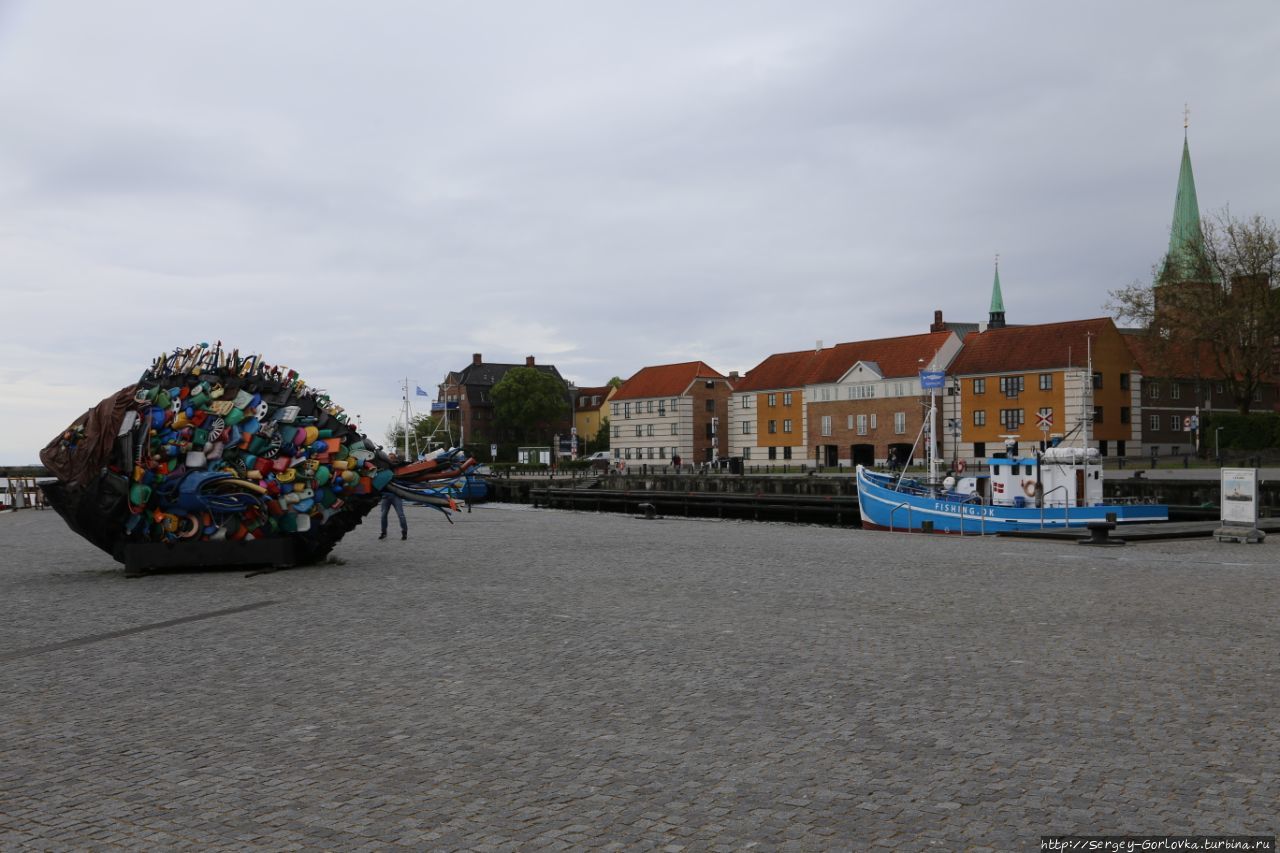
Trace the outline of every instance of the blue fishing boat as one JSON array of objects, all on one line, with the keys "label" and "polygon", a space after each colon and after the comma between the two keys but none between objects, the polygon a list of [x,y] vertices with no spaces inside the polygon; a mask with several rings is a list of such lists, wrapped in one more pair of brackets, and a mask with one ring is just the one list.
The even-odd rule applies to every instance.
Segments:
[{"label": "blue fishing boat", "polygon": [[989,467],[989,475],[964,477],[949,476],[937,483],[878,472],[860,465],[856,472],[860,512],[865,529],[983,535],[1018,530],[1082,527],[1091,522],[1144,523],[1168,520],[1168,506],[1133,502],[1105,501],[1102,494],[1103,473],[1097,449],[1057,446],[1024,458],[995,457],[983,460]]}]

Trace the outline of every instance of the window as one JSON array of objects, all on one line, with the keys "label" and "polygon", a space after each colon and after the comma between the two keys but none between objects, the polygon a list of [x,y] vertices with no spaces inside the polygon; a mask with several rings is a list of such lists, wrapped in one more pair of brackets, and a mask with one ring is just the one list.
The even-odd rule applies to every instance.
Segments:
[{"label": "window", "polygon": [[1170,387],[1171,395],[1171,399],[1176,400],[1181,399],[1181,383],[1173,382]]},{"label": "window", "polygon": [[[1123,390],[1130,390],[1130,375],[1127,373],[1121,373],[1119,377],[1119,387]],[[1117,454],[1123,456],[1123,451]]]},{"label": "window", "polygon": [[783,459],[788,460],[792,459],[792,448],[789,446],[783,448]]},{"label": "window", "polygon": [[654,425],[651,423],[646,425],[646,436],[654,436]]},{"label": "window", "polygon": [[1219,394],[1223,394],[1225,392],[1224,383],[1220,382],[1216,382],[1214,388],[1215,386],[1215,393]]},{"label": "window", "polygon": [[1012,429],[1022,426],[1025,422],[1025,415],[1023,409],[1000,409],[1000,422],[1001,426]]},{"label": "window", "polygon": [[767,395],[767,403],[769,407],[776,407],[777,397],[776,393],[771,393]]},{"label": "window", "polygon": [[1103,423],[1104,411],[1103,406],[1095,406],[1093,412],[1093,423],[1098,424]]},{"label": "window", "polygon": [[1131,412],[1130,407],[1121,407],[1120,412],[1120,422],[1123,424],[1129,424],[1131,421]]},{"label": "window", "polygon": [[973,410],[973,425],[980,427],[986,425],[986,415],[985,410]]},{"label": "window", "polygon": [[647,403],[647,413],[653,413],[655,409],[655,401],[650,399]]},{"label": "window", "polygon": [[751,452],[752,448],[748,447],[744,447],[742,450],[742,457],[744,461],[751,459]]},{"label": "window", "polygon": [[741,398],[741,407],[745,409],[752,407],[752,403],[753,399],[751,395],[743,395]]},{"label": "window", "polygon": [[715,400],[710,398],[705,401],[705,410],[708,412],[715,412]]},{"label": "window", "polygon": [[673,422],[671,425],[670,434],[673,435],[678,435],[678,423]]},{"label": "window", "polygon": [[667,448],[663,447],[658,447],[658,459],[667,459],[668,457],[666,452]]},{"label": "window", "polygon": [[615,424],[612,428],[612,437],[616,438],[620,437],[620,426]]},{"label": "window", "polygon": [[974,442],[974,456],[980,459],[986,457],[985,442]]},{"label": "window", "polygon": [[1148,427],[1152,431],[1159,431],[1160,427],[1160,416],[1152,413],[1149,417]]},{"label": "window", "polygon": [[830,436],[833,434],[832,429],[832,418],[828,415],[823,415],[820,422],[821,432],[822,436]]},{"label": "window", "polygon": [[788,407],[792,405],[792,392],[785,392],[783,395],[783,405]]},{"label": "window", "polygon": [[792,432],[793,421],[790,419],[783,419],[783,432],[788,434]]},{"label": "window", "polygon": [[637,424],[635,427],[635,436],[638,437],[642,436],[642,429],[643,429],[642,425]]},{"label": "window", "polygon": [[867,435],[867,415],[857,415],[857,435]]},{"label": "window", "polygon": [[980,395],[985,394],[986,383],[985,378],[980,378],[972,380],[973,392],[976,395]]},{"label": "window", "polygon": [[777,448],[772,446],[767,449],[768,451],[768,459],[773,460],[777,459]]},{"label": "window", "polygon": [[655,459],[655,450],[652,446],[647,449],[647,459]]},{"label": "window", "polygon": [[876,386],[874,384],[866,383],[864,384],[854,385],[849,387],[848,392],[849,399],[869,399],[875,397]]},{"label": "window", "polygon": [[999,379],[1001,393],[1008,397],[1016,397],[1024,391],[1024,376],[1006,376]]},{"label": "window", "polygon": [[1160,397],[1159,383],[1153,380],[1148,383],[1148,397],[1151,399],[1159,399]]},{"label": "window", "polygon": [[616,448],[613,451],[613,456],[615,460],[621,458],[621,450]]},{"label": "window", "polygon": [[895,434],[904,434],[906,430],[906,416],[905,412],[896,412],[894,415],[894,430]]},{"label": "window", "polygon": [[1095,372],[1092,374],[1093,388],[1096,389],[1103,389],[1103,374],[1100,372]]},{"label": "window", "polygon": [[745,435],[751,434],[751,421],[745,420],[741,423],[742,428],[741,432]]},{"label": "window", "polygon": [[666,413],[666,404],[665,400],[663,400],[658,402],[658,413],[659,417],[665,417]]},{"label": "window", "polygon": [[629,448],[625,448],[624,454],[624,458],[630,460],[632,457],[632,448],[627,447]]},{"label": "window", "polygon": [[1041,373],[1039,376],[1039,390],[1053,390],[1053,374],[1049,373]]},{"label": "window", "polygon": [[[829,401],[831,398],[832,389],[824,386],[824,387],[820,389],[821,400],[825,401]],[[787,401],[783,402],[787,405],[791,404]]]},{"label": "window", "polygon": [[1182,425],[1181,418],[1177,415],[1169,415],[1169,429],[1172,431],[1179,431]]},{"label": "window", "polygon": [[847,415],[847,424],[846,429],[853,429],[854,425],[854,415]]},{"label": "window", "polygon": [[873,412],[870,416],[869,425],[871,430],[876,430],[877,426],[877,414]]},{"label": "window", "polygon": [[769,420],[767,426],[767,430],[769,434],[776,434],[777,430],[777,420]]},{"label": "window", "polygon": [[631,416],[631,404],[628,402],[624,404],[624,419],[629,419]]}]

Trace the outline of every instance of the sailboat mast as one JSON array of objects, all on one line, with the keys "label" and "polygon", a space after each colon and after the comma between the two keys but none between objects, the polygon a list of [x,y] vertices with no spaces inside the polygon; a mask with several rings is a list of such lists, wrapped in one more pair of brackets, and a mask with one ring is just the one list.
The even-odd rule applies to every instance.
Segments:
[{"label": "sailboat mast", "polygon": [[408,379],[405,377],[403,388],[404,420],[404,451],[402,459],[406,461],[410,460],[409,447],[410,416],[409,411]]}]

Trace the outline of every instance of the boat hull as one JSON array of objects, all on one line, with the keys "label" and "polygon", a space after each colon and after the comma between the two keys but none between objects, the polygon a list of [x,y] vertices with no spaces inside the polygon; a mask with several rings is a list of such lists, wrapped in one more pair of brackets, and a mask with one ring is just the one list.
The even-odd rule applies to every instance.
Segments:
[{"label": "boat hull", "polygon": [[1087,507],[1014,507],[965,503],[959,500],[895,490],[888,485],[889,478],[869,472],[858,466],[857,473],[859,507],[864,529],[918,532],[931,527],[933,532],[969,535],[986,535],[1017,530],[1048,529],[1085,526],[1090,522],[1113,520],[1119,523],[1144,523],[1168,520],[1168,506],[1133,504],[1103,504]]}]

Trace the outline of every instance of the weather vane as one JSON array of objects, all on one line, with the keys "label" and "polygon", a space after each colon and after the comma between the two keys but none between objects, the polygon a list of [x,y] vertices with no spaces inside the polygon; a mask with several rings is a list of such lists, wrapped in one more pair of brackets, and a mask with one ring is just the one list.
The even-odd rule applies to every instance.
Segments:
[{"label": "weather vane", "polygon": [[1184,131],[1188,128],[1189,124],[1189,105],[1184,102]]}]

